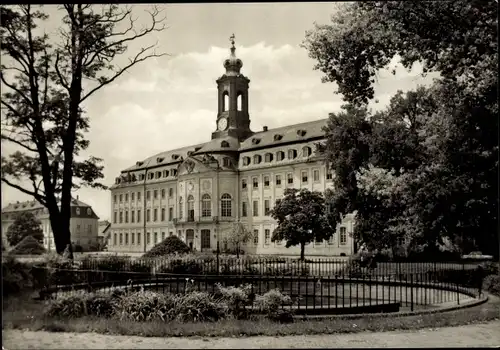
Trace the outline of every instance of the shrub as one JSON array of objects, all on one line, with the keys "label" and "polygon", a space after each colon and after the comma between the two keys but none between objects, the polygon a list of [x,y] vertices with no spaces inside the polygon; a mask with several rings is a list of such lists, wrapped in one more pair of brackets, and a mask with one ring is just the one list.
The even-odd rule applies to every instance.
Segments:
[{"label": "shrub", "polygon": [[110,317],[113,313],[113,298],[109,295],[94,293],[89,293],[81,291],[75,293],[59,297],[56,299],[49,300],[46,305],[45,314],[50,317],[77,318],[88,315],[104,317]]},{"label": "shrub", "polygon": [[2,292],[4,297],[11,295],[16,294],[27,288],[31,286],[31,268],[29,265],[22,263],[18,261],[13,257],[7,256],[2,263],[2,278],[3,288]]},{"label": "shrub", "polygon": [[214,296],[204,292],[193,291],[193,292],[178,296],[175,308],[176,319],[182,322],[199,322],[208,321],[213,322],[227,317],[229,310],[228,305],[221,299],[216,299]]},{"label": "shrub", "polygon": [[484,279],[483,284],[483,290],[485,290],[494,295],[499,296],[500,296],[500,275],[496,274],[497,275],[489,275]]},{"label": "shrub", "polygon": [[292,301],[291,297],[281,292],[277,289],[273,289],[262,295],[257,295],[256,298],[255,303],[258,310],[263,313],[271,320],[280,322],[285,323],[289,322],[293,322],[293,310],[291,307],[285,309],[284,306],[292,306]]},{"label": "shrub", "polygon": [[27,236],[12,249],[8,254],[15,255],[41,255],[46,252],[46,250],[41,243],[31,236]]},{"label": "shrub", "polygon": [[111,255],[107,255],[99,258],[94,258],[86,257],[81,261],[82,269],[87,270],[112,271],[112,272],[121,271],[125,271],[129,270],[130,258],[126,256]]},{"label": "shrub", "polygon": [[170,236],[161,242],[152,247],[150,250],[143,255],[143,258],[150,258],[170,255],[175,254],[179,254],[188,253],[190,250],[188,246],[179,238],[176,236]]},{"label": "shrub", "polygon": [[187,274],[191,274],[196,275],[204,273],[203,262],[199,261],[191,256],[186,256],[169,260],[164,263],[157,268],[157,273]]},{"label": "shrub", "polygon": [[229,314],[238,319],[243,319],[248,317],[248,313],[246,307],[247,305],[251,305],[255,299],[255,295],[252,291],[252,287],[250,284],[242,285],[239,287],[224,287],[219,283],[216,284],[217,294],[227,303]]},{"label": "shrub", "polygon": [[177,296],[169,294],[162,294],[149,291],[140,290],[129,294],[125,294],[120,297],[116,303],[115,308],[115,312],[118,317],[123,320],[125,319],[135,321],[150,321],[155,320],[168,321],[173,319],[177,313],[175,308]]}]

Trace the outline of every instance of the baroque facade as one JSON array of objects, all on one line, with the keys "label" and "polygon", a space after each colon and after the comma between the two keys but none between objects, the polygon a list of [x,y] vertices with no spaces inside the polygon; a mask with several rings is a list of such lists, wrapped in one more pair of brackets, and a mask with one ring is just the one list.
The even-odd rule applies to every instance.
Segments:
[{"label": "baroque facade", "polygon": [[[96,215],[91,206],[79,200],[78,197],[71,200],[71,212],[70,225],[71,239],[74,245],[80,245],[84,250],[88,250],[90,246],[95,245],[98,240],[98,223],[99,217]],[[51,250],[55,250],[55,246],[49,216],[48,209],[43,206],[37,201],[29,201],[27,202],[18,202],[7,205],[2,211],[2,240],[6,243],[6,234],[9,227],[15,220],[16,216],[27,212],[31,212],[40,220],[44,236],[43,244],[46,249]]]},{"label": "baroque facade", "polygon": [[[300,247],[285,248],[285,242],[271,242],[272,233],[277,224],[268,214],[276,200],[283,197],[285,188],[305,188],[316,191],[323,191],[332,187],[332,174],[328,171],[322,158],[315,153],[315,144],[325,139],[322,127],[326,125],[326,119],[272,129],[264,128],[256,133],[250,129],[249,102],[249,79],[240,73],[243,63],[235,55],[234,40],[230,57],[224,61],[225,73],[217,80],[218,110],[216,121],[216,129],[211,136],[211,140],[205,143],[168,151],[149,157],[122,171],[111,188],[111,203],[112,223],[108,251],[127,252],[144,252],[168,236],[176,235],[197,251],[214,251],[219,243],[221,250],[228,248],[224,241],[234,222],[242,222],[252,232],[254,239],[242,247],[247,253],[260,254],[294,255],[300,253]],[[354,251],[354,243],[351,237],[353,226],[353,215],[348,215],[338,227],[336,233],[330,240],[308,244],[305,251],[306,255],[351,255]]]}]

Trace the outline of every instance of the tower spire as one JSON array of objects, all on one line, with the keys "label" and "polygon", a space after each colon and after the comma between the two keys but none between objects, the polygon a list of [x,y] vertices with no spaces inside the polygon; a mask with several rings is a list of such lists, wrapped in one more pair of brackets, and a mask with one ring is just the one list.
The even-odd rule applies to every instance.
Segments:
[{"label": "tower spire", "polygon": [[235,37],[234,32],[230,37],[231,46],[230,51],[231,49],[231,56],[234,57],[235,57]]},{"label": "tower spire", "polygon": [[236,57],[235,52],[236,48],[235,47],[235,37],[234,32],[229,38],[231,44],[230,51],[231,53],[229,58],[224,61],[224,66],[226,69],[226,75],[232,76],[236,76],[240,74],[240,70],[243,65],[242,61]]}]

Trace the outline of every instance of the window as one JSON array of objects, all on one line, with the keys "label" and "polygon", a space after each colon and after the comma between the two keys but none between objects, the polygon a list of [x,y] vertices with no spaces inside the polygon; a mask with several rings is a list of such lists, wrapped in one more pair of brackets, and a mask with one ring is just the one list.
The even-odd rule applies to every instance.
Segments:
[{"label": "window", "polygon": [[131,212],[131,223],[134,223],[135,221],[135,212],[133,209]]},{"label": "window", "polygon": [[123,213],[121,210],[119,213],[119,223],[123,223]]},{"label": "window", "polygon": [[267,216],[269,215],[270,207],[270,200],[266,199],[265,201],[264,199],[264,215]]},{"label": "window", "polygon": [[76,229],[78,231],[80,231],[80,224],[77,224]]},{"label": "window", "polygon": [[141,211],[139,208],[137,211],[137,223],[140,223],[141,221]]},{"label": "window", "polygon": [[173,219],[173,207],[169,207],[169,221],[172,221]]},{"label": "window", "polygon": [[287,183],[289,184],[293,184],[294,180],[293,182],[293,175],[292,173],[288,173],[287,176]]},{"label": "window", "polygon": [[165,221],[166,219],[166,210],[167,209],[163,208],[161,210],[161,221]]},{"label": "window", "polygon": [[128,245],[129,243],[129,234],[127,233],[125,233],[125,245]]},{"label": "window", "polygon": [[254,164],[258,164],[261,163],[262,159],[263,158],[259,155],[254,155]]},{"label": "window", "polygon": [[265,162],[268,163],[273,161],[273,154],[271,153],[266,153],[265,156]]},{"label": "window", "polygon": [[257,188],[258,188],[258,179],[257,177],[253,177],[252,180],[252,185],[254,189]]},{"label": "window", "polygon": [[154,190],[153,193],[153,199],[155,199],[155,201],[158,197],[158,190]]},{"label": "window", "polygon": [[164,199],[165,199],[166,195],[166,191],[167,190],[163,189],[161,191],[161,198]]},{"label": "window", "polygon": [[162,171],[158,171],[157,173],[156,171],[156,179],[162,178],[161,177],[162,173],[160,172]]},{"label": "window", "polygon": [[276,175],[275,178],[275,182],[277,187],[280,187],[282,182],[281,177],[281,175]]},{"label": "window", "polygon": [[131,234],[131,245],[134,245],[135,243],[135,234],[133,231]]},{"label": "window", "polygon": [[346,227],[340,227],[340,233],[339,237],[340,243],[341,245],[345,245],[347,242],[347,231]]},{"label": "window", "polygon": [[157,208],[154,208],[153,213],[153,220],[155,223],[158,219],[158,212]]},{"label": "window", "polygon": [[269,187],[270,185],[270,177],[266,175],[266,177],[265,175],[263,179],[264,181],[264,187]]},{"label": "window", "polygon": [[308,181],[308,171],[306,170],[301,172],[302,183],[307,183]]},{"label": "window", "polygon": [[137,200],[140,201],[141,201],[141,192],[137,192]]},{"label": "window", "polygon": [[137,245],[140,245],[141,243],[141,234],[139,231],[137,234]]},{"label": "window", "polygon": [[258,209],[258,201],[253,201],[253,215],[254,217],[259,216]]},{"label": "window", "polygon": [[80,215],[80,209],[78,206],[76,209],[76,215]]},{"label": "window", "polygon": [[115,245],[116,247],[117,243],[117,233],[114,233],[113,238],[113,245]]},{"label": "window", "polygon": [[226,167],[231,167],[231,159],[227,157],[224,157],[223,160],[223,166]]},{"label": "window", "polygon": [[194,221],[194,197],[191,195],[188,196],[187,211],[188,217],[188,221]]},{"label": "window", "polygon": [[168,170],[164,170],[163,173],[163,177],[168,177],[169,175],[169,171]]},{"label": "window", "polygon": [[210,195],[206,194],[205,193],[202,197],[202,217],[211,217],[211,199]]},{"label": "window", "polygon": [[254,229],[253,232],[253,241],[254,245],[258,245],[259,237],[259,231],[258,229]]},{"label": "window", "polygon": [[313,181],[315,182],[319,182],[319,176],[320,178],[319,170],[315,169],[314,171],[313,169]]},{"label": "window", "polygon": [[154,173],[148,173],[148,179],[150,180],[154,178]]},{"label": "window", "polygon": [[269,229],[265,229],[265,245],[269,245],[270,244],[271,234],[270,236],[270,231]]},{"label": "window", "polygon": [[150,222],[151,219],[150,214],[150,209],[147,209],[146,212],[146,221],[149,222]]},{"label": "window", "polygon": [[139,180],[142,181],[143,181],[145,176],[143,175],[145,174],[139,174]]},{"label": "window", "polygon": [[329,246],[330,245],[334,244],[334,236],[333,234],[329,237],[328,242]]},{"label": "window", "polygon": [[123,196],[121,193],[119,196],[119,201],[122,202],[123,200]]},{"label": "window", "polygon": [[126,193],[125,196],[125,202],[128,202],[128,193]]},{"label": "window", "polygon": [[289,150],[288,151],[288,159],[295,159],[297,156],[297,151],[295,149],[291,149]]},{"label": "window", "polygon": [[131,201],[135,201],[135,194],[133,191],[131,194]]},{"label": "window", "polygon": [[117,195],[114,195],[114,203],[118,202],[117,201]]},{"label": "window", "polygon": [[117,214],[118,214],[116,211],[114,212],[113,223],[117,223]]},{"label": "window", "polygon": [[182,219],[183,217],[183,198],[181,197],[179,197],[179,219]]},{"label": "window", "polygon": [[146,194],[146,200],[150,200],[150,191],[147,191]]},{"label": "window", "polygon": [[151,243],[151,236],[150,232],[147,232],[146,237],[146,244],[150,245],[149,244]]},{"label": "window", "polygon": [[157,244],[158,242],[158,233],[156,232],[154,232],[154,244]]},{"label": "window", "polygon": [[242,204],[242,217],[247,217],[247,202],[243,201]]},{"label": "window", "polygon": [[246,166],[250,164],[250,157],[243,157],[243,165]]},{"label": "window", "polygon": [[326,178],[327,180],[331,180],[333,179],[333,175],[331,171],[332,170],[327,170],[326,174]]},{"label": "window", "polygon": [[119,236],[119,245],[122,245],[123,243],[123,233],[120,233]]},{"label": "window", "polygon": [[125,223],[128,223],[128,219],[129,215],[128,209],[126,212],[125,210]]},{"label": "window", "polygon": [[173,188],[169,188],[169,197],[173,197]]},{"label": "window", "polygon": [[277,161],[281,161],[284,160],[285,154],[283,151],[278,151],[276,154]]},{"label": "window", "polygon": [[166,234],[167,233],[163,232],[161,234],[161,239],[162,241],[165,240],[166,236]]},{"label": "window", "polygon": [[210,236],[210,230],[208,229],[202,229],[201,232],[201,248],[204,249],[208,249],[211,247]]},{"label": "window", "polygon": [[246,179],[242,179],[241,182],[243,191],[244,190],[248,189],[247,188],[247,181]]},{"label": "window", "polygon": [[226,193],[227,194],[223,194],[221,198],[221,216],[224,217],[231,217],[232,215],[232,199],[230,195]]},{"label": "window", "polygon": [[311,156],[312,152],[311,148],[309,146],[305,146],[304,148],[303,146],[302,153],[303,157],[307,157]]},{"label": "window", "polygon": [[176,176],[177,174],[177,169],[172,169],[172,176]]}]

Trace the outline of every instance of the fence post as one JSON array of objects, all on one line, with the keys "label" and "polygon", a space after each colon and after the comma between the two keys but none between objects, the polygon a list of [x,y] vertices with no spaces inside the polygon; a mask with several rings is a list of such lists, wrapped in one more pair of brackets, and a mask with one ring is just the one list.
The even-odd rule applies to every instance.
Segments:
[{"label": "fence post", "polygon": [[413,294],[413,274],[410,274],[410,294],[411,302],[410,300],[411,306],[411,311],[414,311],[414,307]]}]

